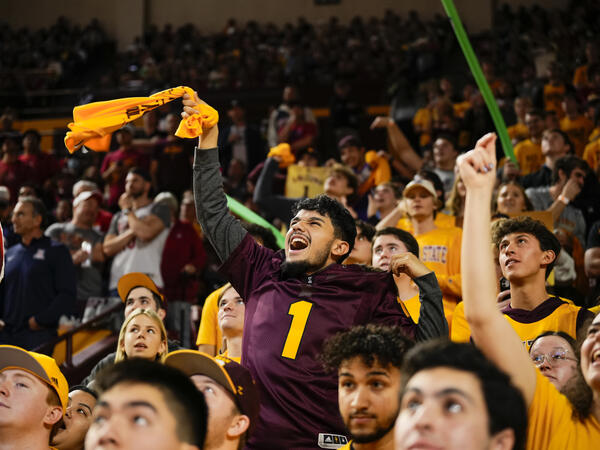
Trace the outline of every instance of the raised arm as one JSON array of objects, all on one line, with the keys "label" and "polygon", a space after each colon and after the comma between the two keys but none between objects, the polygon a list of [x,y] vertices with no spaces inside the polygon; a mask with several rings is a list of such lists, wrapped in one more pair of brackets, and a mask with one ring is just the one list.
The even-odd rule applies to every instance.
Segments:
[{"label": "raised arm", "polygon": [[462,259],[461,263],[463,299],[465,316],[469,324],[474,342],[493,363],[510,376],[513,382],[521,391],[527,404],[531,403],[535,391],[536,379],[535,369],[520,339],[507,320],[505,320],[496,305],[496,281],[490,233],[491,200],[495,179],[496,160],[495,155],[495,134],[489,133],[478,141],[474,150],[460,156],[457,162],[461,177],[467,190],[463,228],[463,235],[469,237],[462,240]]},{"label": "raised arm", "polygon": [[[193,167],[193,186],[195,203],[198,220],[221,261],[225,261],[242,240],[247,233],[238,220],[229,213],[226,197],[223,188],[223,182],[220,172],[217,144],[218,140],[218,125],[208,129],[203,129],[203,133],[200,137],[198,146],[195,151]],[[183,98],[184,110],[181,115],[184,119],[199,112],[193,108],[203,102],[196,97],[192,98],[186,94]]]},{"label": "raised arm", "polygon": [[373,121],[370,128],[372,129],[379,128],[386,128],[391,145],[389,151],[393,157],[402,162],[414,173],[418,172],[421,168],[423,164],[423,159],[415,151],[412,147],[404,134],[392,118],[379,116]]},{"label": "raised arm", "polygon": [[253,197],[254,202],[269,216],[276,217],[288,224],[291,218],[291,209],[298,199],[291,199],[281,195],[273,194],[272,189],[273,180],[278,169],[279,165],[279,157],[271,157],[266,160],[265,164],[257,181]]},{"label": "raised arm", "polygon": [[576,196],[581,192],[581,186],[573,179],[569,179],[565,184],[562,190],[560,195],[554,201],[547,210],[552,214],[553,223],[557,223],[557,222],[568,203],[574,200]]},{"label": "raised arm", "polygon": [[381,230],[388,227],[396,227],[399,220],[405,216],[405,207],[403,202],[401,201],[389,214],[384,217],[378,222],[376,226],[376,230]]}]

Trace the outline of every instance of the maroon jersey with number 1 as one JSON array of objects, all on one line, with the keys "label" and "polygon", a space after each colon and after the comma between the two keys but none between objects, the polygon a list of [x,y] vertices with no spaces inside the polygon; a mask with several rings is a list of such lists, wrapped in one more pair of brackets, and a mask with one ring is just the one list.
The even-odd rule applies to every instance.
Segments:
[{"label": "maroon jersey with number 1", "polygon": [[401,325],[409,336],[414,336],[416,325],[403,312],[397,301],[396,288],[391,274],[369,272],[358,266],[333,264],[313,275],[282,280],[280,267],[285,257],[283,251],[274,252],[255,243],[251,236],[247,235],[220,269],[246,302],[242,364],[249,369],[259,386],[261,406],[259,421],[247,448],[264,449],[337,448],[326,443],[345,443],[345,429],[338,410],[337,393],[337,374],[325,372],[317,358],[326,339],[334,334],[358,324],[373,323]]}]

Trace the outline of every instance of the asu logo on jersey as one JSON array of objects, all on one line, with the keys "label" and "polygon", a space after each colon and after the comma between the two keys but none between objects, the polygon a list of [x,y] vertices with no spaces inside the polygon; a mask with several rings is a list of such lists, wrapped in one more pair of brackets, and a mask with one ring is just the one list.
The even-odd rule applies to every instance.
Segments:
[{"label": "asu logo on jersey", "polygon": [[318,438],[318,445],[320,448],[331,449],[337,449],[347,444],[348,440],[346,436],[336,434],[324,433],[319,433]]},{"label": "asu logo on jersey", "polygon": [[448,251],[447,246],[433,245],[427,245],[422,247],[422,256],[421,258],[423,262],[436,262],[445,264]]}]

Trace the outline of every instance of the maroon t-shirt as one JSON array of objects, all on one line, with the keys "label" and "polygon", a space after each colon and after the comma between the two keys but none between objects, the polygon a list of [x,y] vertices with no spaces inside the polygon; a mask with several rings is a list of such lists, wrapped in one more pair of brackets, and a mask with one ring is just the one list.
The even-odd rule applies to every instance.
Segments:
[{"label": "maroon t-shirt", "polygon": [[[333,264],[318,273],[301,278],[281,279],[280,266],[284,259],[284,251],[274,252],[255,243],[251,236],[247,235],[220,269],[246,302],[242,363],[249,369],[259,386],[261,406],[259,422],[248,444],[248,448],[265,449],[318,448],[319,435],[345,434],[345,429],[339,413],[337,397],[337,374],[325,372],[317,358],[326,339],[355,325],[369,323],[396,324],[402,326],[410,337],[414,336],[416,325],[403,312],[397,301],[396,288],[391,274],[368,272],[358,266]],[[327,441],[328,435],[320,439]]]}]

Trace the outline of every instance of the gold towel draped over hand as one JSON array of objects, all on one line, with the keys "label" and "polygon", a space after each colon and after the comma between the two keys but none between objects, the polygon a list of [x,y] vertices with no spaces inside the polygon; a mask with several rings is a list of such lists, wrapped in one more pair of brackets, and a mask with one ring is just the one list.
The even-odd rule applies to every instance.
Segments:
[{"label": "gold towel draped over hand", "polygon": [[[133,97],[92,103],[75,107],[73,111],[73,122],[68,125],[69,129],[64,140],[67,148],[71,154],[83,145],[95,151],[108,151],[110,144],[111,134],[119,129],[124,125],[139,118],[146,112],[161,106],[186,94],[194,98],[195,93],[190,87],[180,86],[156,93],[148,97]],[[182,138],[195,138],[203,134],[203,129],[209,129],[218,123],[219,116],[217,110],[206,104],[199,104],[194,108],[200,112],[181,121],[175,135]]]}]

